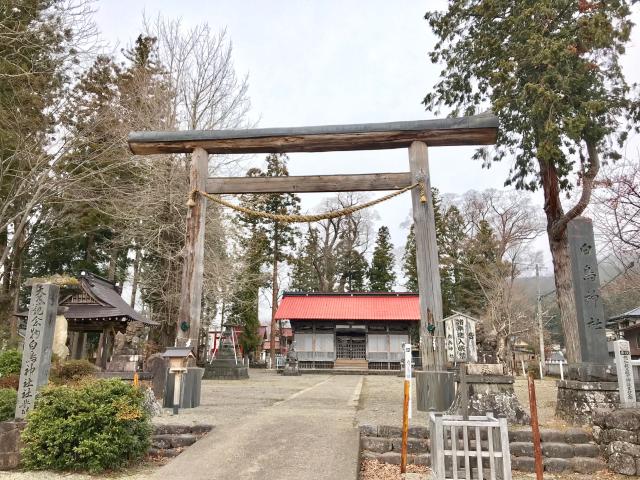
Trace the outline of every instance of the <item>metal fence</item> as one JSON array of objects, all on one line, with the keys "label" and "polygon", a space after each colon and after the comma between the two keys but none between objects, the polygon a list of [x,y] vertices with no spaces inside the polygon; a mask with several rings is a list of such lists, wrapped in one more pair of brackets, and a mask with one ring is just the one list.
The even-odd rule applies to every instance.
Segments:
[{"label": "metal fence", "polygon": [[458,415],[447,415],[432,412],[429,416],[429,424],[431,435],[431,454],[433,474],[433,479],[440,480],[476,479],[480,480],[489,479],[511,480],[511,469],[507,422],[505,418],[496,419],[490,412],[483,416],[469,416],[467,421]]}]

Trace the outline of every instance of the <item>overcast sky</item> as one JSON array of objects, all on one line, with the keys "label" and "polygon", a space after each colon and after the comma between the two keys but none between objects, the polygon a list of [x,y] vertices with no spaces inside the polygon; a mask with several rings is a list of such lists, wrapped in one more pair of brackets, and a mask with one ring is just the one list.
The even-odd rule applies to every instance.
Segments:
[{"label": "overcast sky", "polygon": [[[423,16],[427,8],[444,8],[446,1],[387,0],[259,1],[216,0],[207,2],[195,0],[103,0],[97,4],[96,20],[104,38],[113,44],[129,46],[141,30],[143,12],[151,18],[159,14],[171,18],[181,18],[186,26],[206,22],[214,28],[226,28],[233,43],[236,70],[241,74],[248,73],[253,116],[261,127],[296,126],[426,119],[434,116],[425,112],[421,100],[438,77],[440,68],[430,64],[427,54],[435,41]],[[433,185],[442,192],[460,194],[471,189],[502,188],[509,168],[509,163],[495,164],[488,171],[470,159],[474,149],[469,147],[438,147],[429,150]],[[406,149],[393,150],[325,153],[292,154],[289,166],[291,175],[386,172],[409,170]],[[394,244],[399,249],[404,245],[410,213],[410,195],[406,194],[378,207],[379,216],[378,225],[385,224],[390,227]],[[628,81],[640,81],[640,29],[636,28],[626,62]],[[303,195],[303,209],[312,209],[320,202],[320,194]],[[535,248],[543,249],[546,265],[550,262],[546,239],[540,239]],[[542,205],[542,192],[532,194],[536,204]],[[640,9],[636,6],[633,14],[640,24]]]}]

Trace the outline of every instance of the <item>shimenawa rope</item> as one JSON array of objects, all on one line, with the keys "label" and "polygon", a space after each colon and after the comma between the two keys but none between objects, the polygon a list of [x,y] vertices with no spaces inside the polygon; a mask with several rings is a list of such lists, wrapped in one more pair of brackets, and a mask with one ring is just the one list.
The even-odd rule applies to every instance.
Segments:
[{"label": "shimenawa rope", "polygon": [[295,215],[275,214],[267,212],[254,210],[243,206],[234,204],[223,199],[219,196],[210,194],[199,190],[192,190],[187,203],[189,207],[195,206],[195,195],[199,194],[222,206],[226,207],[253,217],[268,219],[283,223],[307,223],[336,218],[343,216],[350,215],[356,212],[383,202],[406,192],[414,188],[418,187],[420,191],[420,201],[424,204],[427,200],[423,183],[418,182],[379,198],[360,205],[355,205],[338,210],[325,212],[319,214]]}]

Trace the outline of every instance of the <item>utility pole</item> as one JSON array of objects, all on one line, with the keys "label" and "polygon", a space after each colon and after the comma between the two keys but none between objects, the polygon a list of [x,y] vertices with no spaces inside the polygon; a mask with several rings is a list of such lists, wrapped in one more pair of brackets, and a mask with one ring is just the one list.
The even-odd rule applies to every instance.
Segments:
[{"label": "utility pole", "polygon": [[536,266],[536,273],[537,295],[537,301],[536,314],[538,322],[539,335],[540,359],[539,367],[540,371],[540,378],[543,379],[543,367],[545,358],[544,351],[544,334],[542,316],[542,298],[540,290],[539,269],[538,263]]}]

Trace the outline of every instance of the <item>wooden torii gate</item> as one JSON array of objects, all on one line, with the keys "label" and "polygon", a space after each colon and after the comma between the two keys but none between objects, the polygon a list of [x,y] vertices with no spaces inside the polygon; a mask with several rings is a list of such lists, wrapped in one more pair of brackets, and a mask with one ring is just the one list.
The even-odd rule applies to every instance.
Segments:
[{"label": "wooden torii gate", "polygon": [[[423,367],[429,370],[441,370],[445,364],[445,354],[439,267],[431,189],[427,146],[489,145],[496,142],[498,119],[490,113],[466,117],[399,122],[286,128],[270,128],[218,131],[132,132],[127,141],[132,152],[137,155],[191,153],[190,190],[216,194],[369,191],[396,190],[421,182],[428,202],[420,202],[420,193],[415,189],[411,191],[415,234],[421,322],[420,321],[421,352]],[[208,154],[241,154],[314,152],[390,149],[409,148],[409,173],[272,177],[208,178]],[[193,195],[186,221],[186,240],[177,335],[179,345],[185,345],[190,339],[193,346],[198,346],[200,321],[203,269],[206,198],[201,195]],[[432,337],[434,342],[424,341]]]}]

